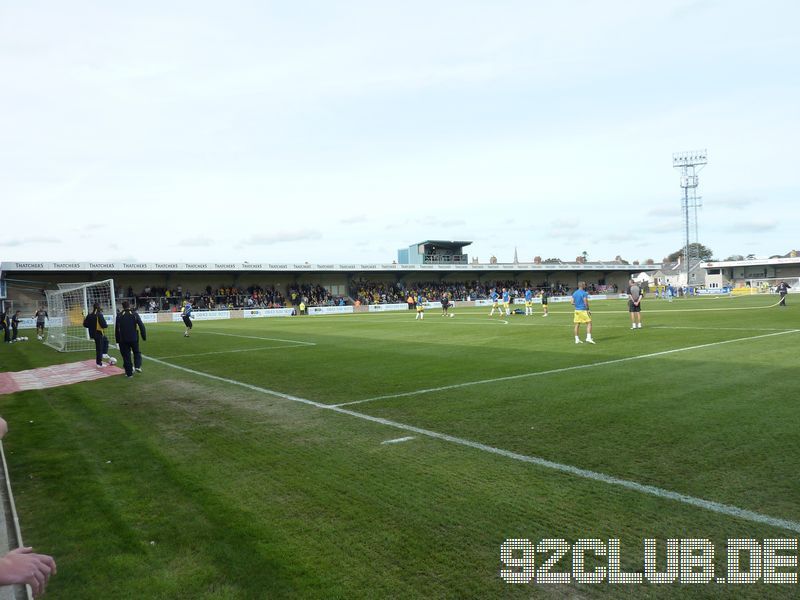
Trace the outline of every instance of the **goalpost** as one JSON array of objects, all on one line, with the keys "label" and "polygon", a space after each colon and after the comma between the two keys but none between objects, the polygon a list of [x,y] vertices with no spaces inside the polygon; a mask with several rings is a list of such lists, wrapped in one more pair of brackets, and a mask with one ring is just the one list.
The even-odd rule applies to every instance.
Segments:
[{"label": "goalpost", "polygon": [[94,350],[94,342],[89,336],[88,330],[82,326],[84,318],[91,311],[94,304],[98,304],[110,328],[114,325],[116,311],[113,278],[97,282],[58,284],[59,289],[46,291],[49,321],[46,345],[61,352]]}]

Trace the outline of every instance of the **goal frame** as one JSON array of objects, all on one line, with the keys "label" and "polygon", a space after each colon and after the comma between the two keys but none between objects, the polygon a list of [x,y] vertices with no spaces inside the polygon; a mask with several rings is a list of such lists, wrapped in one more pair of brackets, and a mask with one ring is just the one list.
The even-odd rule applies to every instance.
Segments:
[{"label": "goal frame", "polygon": [[94,342],[89,333],[83,326],[83,321],[95,302],[99,304],[101,310],[109,326],[113,326],[116,315],[115,292],[113,278],[92,282],[70,283],[58,283],[58,290],[46,290],[48,317],[48,326],[45,344],[60,352],[85,351],[94,349]]}]

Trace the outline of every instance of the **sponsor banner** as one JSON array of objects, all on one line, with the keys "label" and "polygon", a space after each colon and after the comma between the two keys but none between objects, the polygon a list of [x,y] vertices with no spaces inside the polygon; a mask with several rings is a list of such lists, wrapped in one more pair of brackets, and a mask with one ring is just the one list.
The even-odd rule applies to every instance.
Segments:
[{"label": "sponsor banner", "polygon": [[696,289],[694,293],[697,295],[729,295],[731,292],[729,288],[716,288],[714,289]]},{"label": "sponsor banner", "polygon": [[474,301],[474,306],[491,306],[493,302],[489,299],[480,299]]},{"label": "sponsor banner", "polygon": [[354,313],[354,306],[324,306],[322,307],[310,307],[307,309],[309,315],[331,314]]},{"label": "sponsor banner", "polygon": [[279,308],[275,309],[244,309],[242,312],[244,318],[280,317],[291,316],[293,309],[291,308]]},{"label": "sponsor banner", "polygon": [[374,304],[368,306],[368,311],[371,312],[396,311],[404,310],[408,310],[408,306],[407,302],[402,304]]},{"label": "sponsor banner", "polygon": [[[231,313],[228,309],[223,311],[193,311],[192,316],[193,320],[214,320],[231,319]],[[182,322],[181,312],[174,312],[172,315],[172,322]]]},{"label": "sponsor banner", "polygon": [[432,309],[436,308],[441,309],[441,302],[436,301],[438,302],[425,302],[423,306],[427,309]]},{"label": "sponsor banner", "polygon": [[[26,317],[19,320],[19,329],[36,329],[36,318]],[[60,327],[62,323],[62,318],[58,317],[45,319],[45,328],[54,327]],[[109,327],[114,325],[115,321],[115,317],[112,315],[104,315],[104,316]],[[74,323],[74,325],[82,324],[82,320],[81,323]]]},{"label": "sponsor banner", "polygon": [[138,313],[143,323],[158,323],[158,313]]}]

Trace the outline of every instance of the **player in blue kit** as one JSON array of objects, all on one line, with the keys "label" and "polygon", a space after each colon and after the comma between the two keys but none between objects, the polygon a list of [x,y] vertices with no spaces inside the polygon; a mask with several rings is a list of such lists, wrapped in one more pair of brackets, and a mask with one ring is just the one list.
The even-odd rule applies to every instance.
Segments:
[{"label": "player in blue kit", "polygon": [[578,344],[582,343],[579,337],[580,324],[585,323],[587,327],[586,343],[595,344],[592,335],[592,323],[591,314],[589,308],[589,294],[585,291],[586,283],[581,281],[577,290],[572,295],[571,302],[574,306],[575,310],[574,319],[574,327],[575,343]]},{"label": "player in blue kit", "polygon": [[531,289],[527,287],[524,292],[525,308],[525,316],[533,316],[533,293]]},{"label": "player in blue kit", "polygon": [[499,303],[499,295],[494,287],[489,294],[492,304],[492,308],[489,316],[493,316],[496,309],[501,316],[503,313]]},{"label": "player in blue kit", "polygon": [[506,316],[510,316],[510,307],[511,299],[510,292],[505,288],[503,288],[502,298],[504,311]]},{"label": "player in blue kit", "polygon": [[425,299],[422,294],[418,294],[416,298],[416,315],[415,320],[424,320],[424,307]]}]

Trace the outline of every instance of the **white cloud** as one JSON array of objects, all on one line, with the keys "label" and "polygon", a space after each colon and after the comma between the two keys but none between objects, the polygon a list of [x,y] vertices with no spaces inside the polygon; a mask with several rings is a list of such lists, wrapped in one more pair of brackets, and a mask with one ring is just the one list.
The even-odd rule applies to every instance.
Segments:
[{"label": "white cloud", "polygon": [[649,220],[642,225],[641,231],[645,233],[653,233],[657,234],[662,233],[680,233],[683,231],[682,220],[677,218],[673,219]]},{"label": "white cloud", "polygon": [[206,236],[196,236],[198,237],[186,238],[178,241],[177,246],[194,247],[204,247],[212,245],[215,241]]},{"label": "white cloud", "polygon": [[679,214],[679,210],[678,206],[657,206],[659,207],[652,208],[646,211],[646,216],[651,217],[674,217]]},{"label": "white cloud", "polygon": [[14,247],[23,246],[28,246],[44,244],[59,244],[63,243],[62,240],[54,237],[44,236],[34,236],[25,238],[0,239],[0,246]]},{"label": "white cloud", "polygon": [[711,208],[718,206],[731,209],[742,209],[750,207],[757,203],[757,199],[753,197],[730,197],[726,198],[716,198],[708,202],[708,207]]},{"label": "white cloud", "polygon": [[778,227],[779,223],[777,219],[765,218],[761,217],[746,221],[740,221],[728,224],[723,227],[723,230],[735,234],[740,234],[744,232],[751,232],[762,233],[774,231]]},{"label": "white cloud", "polygon": [[280,231],[272,233],[258,234],[254,234],[247,238],[242,243],[243,246],[263,245],[270,245],[282,243],[294,242],[311,241],[318,240],[322,238],[321,232],[314,230],[295,230],[293,231]]},{"label": "white cloud", "polygon": [[346,225],[359,224],[367,222],[366,216],[362,215],[355,215],[340,219],[339,223]]}]

